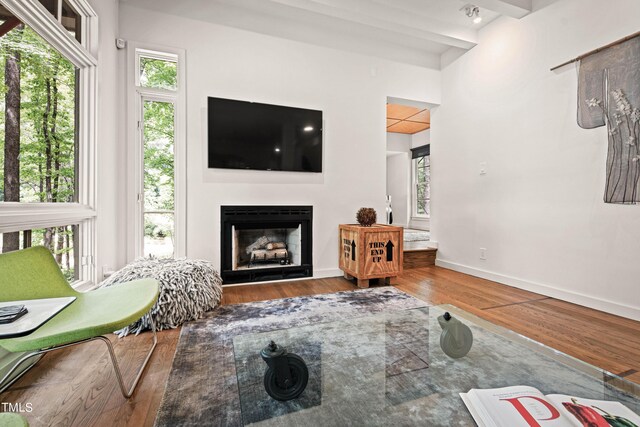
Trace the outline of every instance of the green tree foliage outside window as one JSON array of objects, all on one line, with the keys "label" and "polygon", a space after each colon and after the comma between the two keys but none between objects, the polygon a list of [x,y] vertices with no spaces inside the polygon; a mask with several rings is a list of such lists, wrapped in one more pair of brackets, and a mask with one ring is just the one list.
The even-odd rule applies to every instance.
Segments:
[{"label": "green tree foliage outside window", "polygon": [[140,57],[140,86],[145,87],[172,90],[177,90],[177,63],[170,61],[144,57]]},{"label": "green tree foliage outside window", "polygon": [[[78,267],[79,261],[77,251],[74,249],[77,243],[76,240],[78,236],[78,225],[70,225],[61,227],[27,230],[10,234],[18,235],[19,239],[19,247],[24,248],[34,246],[46,246],[45,242],[53,236],[53,242],[58,242],[52,251],[56,260],[59,265],[64,276],[70,283],[78,279]],[[7,252],[3,246],[3,234],[0,234],[0,252]]]},{"label": "green tree foliage outside window", "polygon": [[[144,101],[143,106],[144,170],[144,254],[160,257],[170,257],[174,255],[174,243],[173,239],[175,216],[175,187],[174,177],[175,173],[174,156],[175,122],[175,107],[172,102],[162,101]],[[140,86],[172,90],[177,90],[177,62],[141,57],[140,62]]]},{"label": "green tree foliage outside window", "polygon": [[174,104],[167,102],[146,101],[144,107],[144,173],[145,207],[146,210],[174,210],[174,204]]},{"label": "green tree foliage outside window", "polygon": [[[76,150],[77,144],[76,121],[76,69],[72,64],[31,29],[23,24],[18,24],[0,38],[0,186],[0,202],[46,203],[67,203],[76,201]],[[77,235],[76,226],[61,226],[29,231],[26,239],[23,233],[15,232],[2,234],[2,251],[5,252],[32,245],[44,245],[51,250],[69,278],[74,277],[73,243]]]},{"label": "green tree foliage outside window", "polygon": [[174,105],[169,102],[145,101],[144,106],[144,211],[145,255],[166,256],[173,256],[174,202],[175,198],[174,173]]},{"label": "green tree foliage outside window", "polygon": [[[75,89],[76,71],[73,65],[29,28],[21,25],[0,38],[0,79],[4,101],[1,106],[4,114],[0,114],[0,154],[3,166],[0,170],[0,201],[41,202],[75,202],[75,158],[76,136],[75,118],[76,100]],[[4,197],[8,184],[4,178],[7,165],[16,160],[19,164],[19,198],[8,200]],[[5,144],[8,138],[15,138],[15,135],[5,135],[8,116],[10,121],[18,116],[19,130],[19,141],[17,153],[8,153]],[[17,87],[19,95],[19,110],[12,110],[13,105],[7,105],[6,98],[11,87]],[[9,69],[9,64],[16,62],[19,75],[15,73],[16,68]]]}]

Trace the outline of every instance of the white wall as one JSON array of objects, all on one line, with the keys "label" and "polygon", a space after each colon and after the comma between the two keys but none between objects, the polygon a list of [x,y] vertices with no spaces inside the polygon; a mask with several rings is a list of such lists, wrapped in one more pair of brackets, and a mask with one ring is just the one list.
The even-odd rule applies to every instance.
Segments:
[{"label": "white wall", "polygon": [[391,199],[393,212],[393,224],[405,227],[408,226],[409,221],[410,199],[409,188],[410,182],[410,151],[412,139],[412,135],[399,133],[387,132],[386,137],[387,141],[386,184],[386,194],[391,195]]},{"label": "white wall", "polygon": [[[186,49],[187,115],[187,253],[188,257],[209,259],[219,267],[220,206],[238,204],[306,204],[314,206],[314,276],[337,275],[337,227],[339,223],[354,222],[357,208],[371,205],[384,219],[386,176],[385,104],[388,95],[440,103],[440,72],[389,61],[271,37],[212,24],[142,10],[122,3],[120,7],[120,36],[126,39]],[[320,174],[211,170],[206,168],[206,96],[212,96],[324,110],[324,172]]]},{"label": "white wall", "polygon": [[396,153],[387,155],[387,194],[391,196],[391,200],[393,213],[393,225],[407,227],[409,222],[410,194],[410,154],[406,152],[404,153]]},{"label": "white wall", "polygon": [[412,135],[392,132],[386,132],[387,152],[409,152],[411,148]]},{"label": "white wall", "polygon": [[90,0],[91,5],[99,16],[99,50],[97,56],[99,63],[98,88],[98,218],[98,243],[97,266],[99,279],[101,279],[104,265],[111,269],[122,266],[125,262],[124,254],[125,228],[123,205],[125,201],[123,197],[125,185],[123,174],[119,172],[123,167],[124,156],[123,154],[124,146],[119,129],[123,128],[119,122],[120,85],[118,77],[119,53],[115,46],[115,40],[118,35],[118,0]]},{"label": "white wall", "polygon": [[411,135],[411,148],[415,148],[428,144],[430,144],[431,140],[431,129],[428,129]]},{"label": "white wall", "polygon": [[[607,142],[606,129],[582,130],[576,123],[576,70],[572,65],[551,73],[551,67],[637,31],[640,1],[559,0],[555,2],[534,0],[535,12],[520,20],[501,18],[481,31],[479,45],[443,69],[443,97],[441,106],[433,113],[432,176],[432,235],[439,243],[439,264],[640,320],[640,262],[640,207],[603,204]],[[487,248],[487,261],[479,260],[479,247]],[[480,162],[487,162],[487,175],[479,175]]]}]

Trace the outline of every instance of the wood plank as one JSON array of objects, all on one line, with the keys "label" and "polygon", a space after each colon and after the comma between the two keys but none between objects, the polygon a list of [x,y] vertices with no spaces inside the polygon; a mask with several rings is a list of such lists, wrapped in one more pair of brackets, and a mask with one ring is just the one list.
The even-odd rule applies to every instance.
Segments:
[{"label": "wood plank", "polygon": [[[613,373],[623,372],[640,366],[640,323],[594,310],[586,310],[582,307],[559,300],[546,299],[544,300],[486,310],[484,315],[488,320],[506,327],[577,358],[598,366]],[[607,358],[602,358],[604,352]]]},{"label": "wood plank", "polygon": [[[159,338],[158,345],[134,396],[128,400],[121,395],[106,347],[103,343],[95,342],[54,352],[48,354],[18,382],[2,395],[2,400],[9,402],[32,402],[34,411],[25,415],[31,426],[63,425],[68,426],[129,426],[152,425],[163,394],[178,340],[179,329],[158,332]],[[149,347],[151,334],[145,333],[138,336],[130,336],[122,339],[110,335],[126,382],[131,382]]]},{"label": "wood plank", "polygon": [[339,256],[339,268],[345,272],[355,277],[357,277],[360,272],[361,260],[363,256],[363,248],[357,228],[345,227],[339,229],[339,246],[338,250]]},{"label": "wood plank", "polygon": [[389,103],[391,104],[387,104],[387,118],[395,119],[399,120],[403,120],[420,112],[421,109],[414,107],[405,105],[397,104],[393,104]]},{"label": "wood plank", "polygon": [[353,290],[353,285],[348,280],[338,277],[333,278],[305,280],[271,283],[266,283],[251,285],[225,286],[223,294],[222,301],[223,305],[235,304],[281,298],[286,298],[337,292],[348,290]]},{"label": "wood plank", "polygon": [[430,124],[430,112],[427,108],[423,110],[407,118],[406,120],[414,122],[418,122]]},{"label": "wood plank", "polygon": [[640,372],[637,372],[630,375],[625,376],[625,380],[626,379],[635,383],[640,384]]},{"label": "wood plank", "polygon": [[430,123],[423,123],[407,121],[401,121],[397,123],[388,127],[387,128],[387,132],[399,133],[410,134],[414,134],[426,130],[430,128]]},{"label": "wood plank", "polygon": [[397,119],[393,119],[387,118],[386,123],[387,123],[386,126],[388,127],[401,121]]},{"label": "wood plank", "polygon": [[[402,245],[403,241],[402,236],[403,231],[401,227],[396,227],[388,226],[389,231],[383,231],[373,232],[370,230],[364,231],[364,241],[363,250],[366,252],[363,260],[363,278],[375,278],[396,276],[402,272],[403,264],[403,250]],[[390,243],[393,247],[387,247]]]},{"label": "wood plank", "polygon": [[[475,278],[467,282],[456,273],[433,266],[425,268],[407,270],[398,279],[397,288],[431,304],[451,304],[477,315],[481,315],[482,309],[493,305],[527,301],[541,297],[540,295],[518,290],[509,291],[501,289],[504,285],[493,286],[491,282],[485,283],[481,282],[473,283],[479,278]],[[424,271],[429,271],[429,277],[424,276]]]},{"label": "wood plank", "polygon": [[[630,320],[438,267],[407,269],[394,282],[397,288],[431,304],[453,304],[472,313],[615,373],[628,372],[627,378],[640,384],[640,323]],[[34,408],[33,412],[26,415],[32,426],[67,425],[152,426],[166,385],[179,335],[179,329],[160,332],[158,347],[133,397],[128,400],[121,397],[104,345],[96,342],[47,354],[41,361],[2,396],[2,402],[31,402]],[[334,292],[354,289],[354,284],[341,277],[334,278],[224,287],[223,304],[232,304],[263,300]],[[150,335],[146,333],[121,339],[111,336],[117,355],[122,363],[126,381],[130,382],[148,346]]]},{"label": "wood plank", "polygon": [[437,249],[424,249],[420,250],[404,250],[404,261],[403,263],[404,269],[412,269],[431,266],[435,265]]},{"label": "wood plank", "polygon": [[358,287],[364,287],[364,279],[395,277],[402,273],[403,265],[403,228],[391,225],[375,224],[367,227],[353,224],[339,224],[338,248],[339,252],[339,268],[345,273],[358,279]]}]

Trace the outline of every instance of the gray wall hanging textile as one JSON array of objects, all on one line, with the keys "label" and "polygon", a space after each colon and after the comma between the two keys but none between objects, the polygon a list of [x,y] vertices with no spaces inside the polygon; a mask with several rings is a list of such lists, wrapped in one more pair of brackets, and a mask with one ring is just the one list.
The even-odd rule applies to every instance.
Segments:
[{"label": "gray wall hanging textile", "polygon": [[639,201],[638,186],[640,175],[640,146],[638,140],[640,136],[640,36],[587,56],[580,61],[578,80],[578,115],[577,120],[580,127],[590,129],[607,125],[608,134],[608,147],[605,194],[604,199],[605,203],[634,204]]}]

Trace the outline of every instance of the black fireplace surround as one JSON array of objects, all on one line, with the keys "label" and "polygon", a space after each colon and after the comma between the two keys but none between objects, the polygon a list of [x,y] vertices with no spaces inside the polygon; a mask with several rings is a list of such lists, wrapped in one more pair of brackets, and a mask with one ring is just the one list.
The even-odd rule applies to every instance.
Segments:
[{"label": "black fireplace surround", "polygon": [[[221,206],[221,274],[224,284],[229,284],[312,277],[313,273],[312,262],[312,228],[313,206]],[[258,265],[248,268],[234,270],[233,249],[234,240],[233,231],[240,230],[297,228],[300,227],[300,260],[299,265],[283,265],[263,267]]]}]

